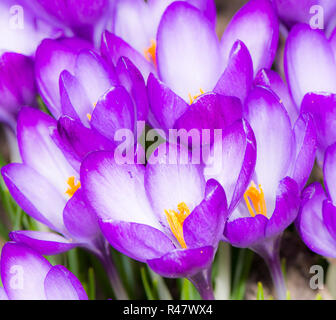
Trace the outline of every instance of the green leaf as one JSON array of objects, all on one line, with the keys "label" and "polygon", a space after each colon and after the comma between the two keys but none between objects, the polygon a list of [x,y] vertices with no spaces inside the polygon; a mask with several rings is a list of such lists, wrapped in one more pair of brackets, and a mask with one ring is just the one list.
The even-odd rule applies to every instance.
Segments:
[{"label": "green leaf", "polygon": [[261,282],[258,282],[257,295],[257,300],[264,300],[264,296],[263,287]]},{"label": "green leaf", "polygon": [[88,272],[88,286],[87,293],[90,300],[95,300],[96,296],[95,278],[94,269],[91,267],[89,267]]},{"label": "green leaf", "polygon": [[147,299],[152,300],[154,300],[154,294],[148,279],[146,272],[146,268],[144,267],[142,267],[140,271],[141,273],[141,277],[144,288],[147,298]]},{"label": "green leaf", "polygon": [[247,249],[240,249],[236,265],[232,289],[231,299],[236,300],[241,300],[243,299],[245,294],[246,284],[249,274],[253,258],[253,252]]}]

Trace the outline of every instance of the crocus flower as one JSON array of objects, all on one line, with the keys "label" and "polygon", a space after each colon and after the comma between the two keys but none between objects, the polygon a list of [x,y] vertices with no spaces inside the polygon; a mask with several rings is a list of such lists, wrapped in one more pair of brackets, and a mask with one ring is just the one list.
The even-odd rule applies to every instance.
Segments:
[{"label": "crocus flower", "polygon": [[[147,95],[145,83],[141,74],[128,58],[123,57],[119,59],[116,66],[109,65],[94,51],[82,48],[81,42],[78,46],[78,39],[67,39],[74,51],[63,45],[62,41],[45,40],[37,50],[36,61],[37,80],[41,94],[44,98],[48,107],[56,119],[60,119],[60,126],[66,131],[69,138],[75,134],[79,138],[78,131],[87,132],[86,128],[92,129],[91,135],[97,136],[100,141],[104,140],[101,136],[110,141],[103,144],[111,146],[105,148],[109,150],[115,145],[114,136],[117,130],[121,128],[136,132],[137,121],[143,121],[147,119],[148,107]],[[65,116],[70,117],[73,121],[61,118]],[[84,135],[83,139],[87,140]]]},{"label": "crocus flower", "polygon": [[[293,222],[298,213],[299,205],[299,192],[305,184],[313,166],[315,155],[315,130],[312,119],[307,115],[301,115],[292,129],[289,117],[285,109],[278,99],[270,90],[257,86],[250,94],[247,100],[245,115],[253,130],[256,138],[257,158],[254,173],[248,176],[250,183],[240,201],[232,206],[233,211],[230,215],[224,231],[225,240],[238,247],[248,247],[262,256],[269,266],[277,291],[278,298],[283,299],[286,295],[278,257],[280,237],[284,229]],[[224,156],[221,160],[223,169],[219,174],[209,176],[218,180],[223,186],[230,200],[229,194],[235,189],[226,181],[228,176],[240,174],[246,174],[246,170],[240,173],[236,170],[228,171]]]},{"label": "crocus flower", "polygon": [[[109,270],[114,286],[118,286],[114,269],[109,256],[108,248],[100,233],[96,218],[85,204],[79,178],[79,168],[80,164],[63,145],[57,131],[57,121],[37,109],[25,108],[19,113],[17,134],[19,147],[23,163],[11,163],[2,168],[2,175],[11,195],[26,213],[58,233],[39,231],[14,231],[10,233],[11,240],[24,243],[31,247],[41,254],[51,255],[67,251],[78,246],[84,247],[97,255]],[[117,294],[123,295],[121,288],[114,287]]]},{"label": "crocus flower", "polygon": [[336,187],[335,183],[336,175],[336,144],[332,144],[326,151],[323,168],[324,180],[326,191],[326,193],[320,184],[316,182],[306,188],[302,196],[302,201],[300,213],[296,221],[296,225],[301,237],[307,246],[313,251],[325,257],[336,257],[336,225],[335,221],[336,207]]},{"label": "crocus flower", "polygon": [[[220,43],[212,26],[199,10],[184,2],[174,3],[167,8],[161,20],[157,36],[157,62],[159,81],[154,75],[150,75],[148,81],[148,93],[152,115],[149,119],[153,125],[160,123],[162,128],[172,127],[177,120],[188,110],[193,110],[197,105],[192,103],[205,94],[212,91],[225,96],[233,96],[239,98],[243,104],[252,87],[254,74],[262,67],[269,68],[272,63],[277,46],[278,36],[278,23],[272,7],[268,0],[252,0],[237,13],[226,30]],[[254,21],[258,21],[258,26],[262,32],[252,43],[251,36],[256,25]],[[208,99],[207,109],[215,109]],[[162,99],[158,97],[168,97],[168,99]]]},{"label": "crocus flower", "polygon": [[29,6],[30,1],[12,0],[2,0],[0,4],[0,50],[9,51],[18,53],[30,56],[34,56],[37,47],[44,38],[58,38],[63,32],[62,30],[45,19],[37,15]]},{"label": "crocus flower", "polygon": [[30,248],[24,245],[11,242],[7,242],[4,246],[1,253],[1,280],[4,288],[0,287],[0,300],[88,300],[87,295],[82,285],[76,277],[71,272],[61,265],[52,266],[45,258],[34,251]]},{"label": "crocus flower", "polygon": [[[214,299],[211,287],[211,265],[220,239],[222,234],[227,213],[225,194],[222,187],[214,180],[209,180],[206,184],[199,164],[193,164],[188,161],[182,163],[173,151],[168,153],[175,146],[164,144],[159,147],[160,151],[164,145],[166,150],[159,152],[159,156],[155,157],[153,152],[146,166],[134,164],[121,164],[116,161],[113,153],[103,151],[92,153],[83,161],[81,168],[81,180],[84,192],[88,202],[98,216],[100,226],[103,233],[112,246],[121,252],[136,260],[147,263],[154,271],[165,277],[188,277],[195,285],[204,299]],[[183,147],[179,147],[180,153],[189,156]],[[167,159],[173,159],[173,165]]]},{"label": "crocus flower", "polygon": [[34,67],[32,59],[23,55],[11,52],[5,52],[0,57],[0,94],[1,98],[0,107],[0,121],[6,123],[15,133],[16,129],[16,116],[21,107],[25,105],[34,105],[37,92],[35,82],[34,71]]},{"label": "crocus flower", "polygon": [[111,29],[113,24],[113,14],[115,1],[111,0],[77,0],[73,1],[61,0],[33,0],[29,2],[29,6],[35,14],[56,25],[60,26],[69,35],[75,35],[93,42],[99,46],[101,36],[101,32],[105,29]]},{"label": "crocus flower", "polygon": [[300,0],[296,1],[286,0],[272,0],[279,16],[284,25],[289,29],[297,23],[302,23],[309,24],[312,22],[315,27],[316,22],[315,20],[317,17],[322,20],[319,26],[324,29],[333,24],[334,16],[336,12],[336,5],[335,1],[331,0]]},{"label": "crocus flower", "polygon": [[[156,38],[158,26],[163,13],[170,4],[177,1],[173,0],[160,0],[162,1],[151,0],[146,2],[142,0],[118,0],[115,8],[115,12],[113,33],[105,32],[102,41],[102,51],[105,53],[108,60],[115,64],[121,56],[126,56],[132,60],[141,71],[146,79],[150,72],[155,72],[156,64]],[[216,18],[216,10],[214,0],[182,0],[199,9],[214,27]]]},{"label": "crocus flower", "polygon": [[309,113],[313,116],[317,130],[318,146],[318,159],[320,164],[323,165],[323,156],[327,147],[336,140],[336,132],[333,124],[336,119],[335,107],[336,79],[335,75],[336,73],[336,33],[328,40],[321,30],[313,30],[307,25],[303,24],[299,24],[292,29],[288,37],[285,50],[285,68],[287,80],[292,95],[297,107],[303,112]]}]

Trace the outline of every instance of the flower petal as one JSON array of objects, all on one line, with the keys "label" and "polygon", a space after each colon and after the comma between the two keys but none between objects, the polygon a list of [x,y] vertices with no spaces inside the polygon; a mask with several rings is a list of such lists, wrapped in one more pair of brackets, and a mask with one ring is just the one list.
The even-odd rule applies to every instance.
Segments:
[{"label": "flower petal", "polygon": [[159,274],[165,277],[172,278],[178,278],[187,277],[191,276],[208,267],[211,263],[213,259],[214,253],[214,248],[210,246],[206,246],[206,247],[190,249],[182,250],[177,250],[170,252],[163,256],[159,258],[146,261],[148,262],[149,267]]},{"label": "flower petal", "polygon": [[174,127],[179,130],[182,129],[189,131],[197,129],[199,131],[202,143],[204,145],[202,130],[207,128],[212,135],[215,129],[223,129],[238,120],[242,118],[242,105],[239,99],[235,97],[229,97],[211,92],[202,95],[193,102],[192,104],[175,123]]},{"label": "flower petal", "polygon": [[210,245],[216,248],[223,234],[225,222],[228,214],[225,192],[221,185],[215,179],[211,179],[207,181],[205,194],[205,198],[193,211],[185,220],[183,224],[183,235],[188,249]]},{"label": "flower petal", "polygon": [[133,164],[121,164],[117,163],[114,157],[114,153],[108,152],[100,151],[91,154],[83,161],[81,169],[81,180],[84,193],[89,205],[90,205],[100,219],[107,220],[131,222],[142,224],[146,224],[160,230],[161,228],[159,224],[156,220],[146,196],[144,185],[144,166]]},{"label": "flower petal", "polygon": [[293,167],[290,175],[298,184],[299,190],[303,189],[310,175],[314,165],[316,153],[316,130],[315,125],[313,119],[310,114],[301,114],[295,124],[294,129],[296,148],[295,162],[293,162]]},{"label": "flower petal", "polygon": [[9,237],[12,241],[25,244],[38,253],[42,255],[54,255],[62,253],[70,250],[75,247],[79,245],[78,243],[73,243],[63,237],[51,232],[36,231],[24,230],[14,231],[10,232]]},{"label": "flower petal", "polygon": [[129,44],[119,37],[107,31],[105,31],[102,36],[101,49],[102,56],[108,61],[110,65],[116,65],[120,57],[124,56],[130,59],[134,64],[141,72],[144,78],[146,80],[148,76],[151,72],[156,73],[155,69],[153,64],[146,60],[145,56],[141,54],[129,45]]},{"label": "flower petal", "polygon": [[324,154],[327,147],[332,144],[336,141],[336,132],[335,128],[336,118],[336,94],[316,94],[312,93],[306,95],[303,100],[301,110],[302,113],[307,113],[311,114],[314,120],[316,128],[317,135],[318,159],[322,167],[323,162]]},{"label": "flower petal", "polygon": [[251,55],[255,74],[262,68],[270,68],[273,62],[276,53],[279,35],[279,25],[278,20],[271,3],[267,0],[251,0],[237,12],[226,29],[221,40],[221,47],[224,61],[226,66],[232,47],[237,40],[241,40],[246,46]]},{"label": "flower petal", "polygon": [[84,159],[87,154],[94,151],[107,150],[114,150],[115,144],[100,134],[95,130],[84,127],[81,122],[72,119],[72,118],[66,116],[62,116],[58,121],[58,131],[60,135],[61,139],[63,143],[68,145],[70,150],[74,152],[74,158],[77,154],[79,162],[80,162]]},{"label": "flower petal", "polygon": [[124,254],[134,259],[145,263],[147,259],[151,259],[159,257],[175,249],[175,247],[169,238],[161,231],[148,225],[131,222],[100,220],[100,226],[103,233],[106,238],[113,247]]},{"label": "flower petal", "polygon": [[326,198],[324,191],[319,183],[312,183],[304,192],[300,212],[296,224],[301,237],[310,250],[327,257],[336,257],[336,241],[330,234],[323,220],[323,203]]},{"label": "flower petal", "polygon": [[265,235],[265,230],[268,220],[264,215],[259,214],[254,217],[247,217],[235,219],[227,222],[224,232],[224,237],[230,244],[234,246],[243,248],[248,247],[259,242],[264,239]]},{"label": "flower petal", "polygon": [[205,161],[206,164],[204,173],[207,179],[213,178],[220,182],[225,191],[229,208],[229,212],[232,212],[240,200],[249,184],[255,168],[256,158],[256,141],[252,130],[249,124],[244,120],[242,121],[237,121],[231,126],[224,130],[222,139],[219,142],[217,139],[211,149],[211,154]]},{"label": "flower petal", "polygon": [[1,260],[1,279],[8,297],[11,300],[45,300],[46,298],[44,288],[44,280],[52,265],[43,257],[25,245],[9,242],[2,247]]},{"label": "flower petal", "polygon": [[[286,76],[292,95],[297,106],[300,107],[302,100],[306,93],[313,92],[329,92],[336,93],[336,79],[334,75],[336,74],[336,65],[334,56],[330,46],[322,31],[311,29],[309,25],[300,24],[294,27],[287,38],[285,50],[285,68]],[[316,77],[317,73],[320,76]]]},{"label": "flower petal", "polygon": [[300,202],[300,195],[297,183],[289,177],[286,177],[280,182],[277,190],[275,208],[273,213],[268,212],[268,218],[270,213],[272,215],[267,224],[265,232],[265,237],[271,237],[278,234],[283,232],[295,219],[298,215]]},{"label": "flower petal", "polygon": [[59,144],[54,140],[58,138],[56,128],[57,124],[55,120],[41,111],[30,108],[22,108],[18,117],[18,142],[21,155],[24,163],[35,170],[44,177],[65,197],[65,193],[68,187],[67,182],[68,178],[72,176],[78,177],[78,174],[69,163],[61,149]]},{"label": "flower petal", "polygon": [[70,38],[72,39],[53,40],[47,39],[43,41],[36,51],[35,63],[36,79],[40,93],[54,117],[57,118],[61,115],[61,111],[59,87],[59,77],[61,73],[65,69],[72,73],[74,72],[77,52],[84,48],[91,48],[91,44],[76,38]]},{"label": "flower petal", "polygon": [[332,201],[332,202],[336,204],[336,144],[334,144],[329,147],[328,148],[325,153],[325,158],[323,168],[323,173],[325,185],[327,191]]},{"label": "flower petal", "polygon": [[272,90],[278,97],[288,113],[291,120],[292,125],[294,125],[298,117],[298,109],[294,103],[287,86],[281,78],[279,74],[272,70],[268,69],[261,69],[256,76],[254,81],[255,85],[263,86]]},{"label": "flower petal", "polygon": [[71,272],[61,265],[56,266],[52,267],[46,276],[44,283],[45,292],[47,300],[88,300],[87,295],[82,285],[76,277]]},{"label": "flower petal", "polygon": [[[177,210],[177,206],[182,202],[186,204],[191,213],[198,204],[204,199],[205,182],[201,166],[196,164],[192,164],[191,161],[182,162],[178,156],[174,159],[175,163],[171,162],[174,150],[174,145],[167,145],[165,154],[159,155],[160,159],[155,163],[152,163],[153,153],[146,166],[145,175],[145,188],[150,202],[154,212],[161,224],[167,228],[170,233],[170,228],[167,221],[165,210]],[[180,152],[186,152],[186,157],[190,154],[181,147]]]},{"label": "flower petal", "polygon": [[228,96],[234,96],[239,98],[243,102],[244,102],[252,86],[253,82],[253,64],[252,59],[248,50],[244,43],[238,39],[234,44],[231,50],[227,66],[224,72],[221,76],[214,89],[215,92]]},{"label": "flower petal", "polygon": [[15,200],[26,213],[37,220],[45,224],[51,228],[62,233],[65,229],[63,223],[62,215],[63,209],[66,203],[65,199],[45,178],[40,175],[33,169],[23,164],[9,164],[2,168],[1,172],[5,182],[11,194]]},{"label": "flower petal", "polygon": [[157,35],[157,61],[158,71],[161,80],[177,94],[186,101],[189,101],[189,95],[194,96],[199,94],[201,89],[205,92],[212,90],[224,69],[222,67],[219,50],[219,43],[214,30],[207,19],[194,7],[184,2],[175,2],[167,8],[161,20]]},{"label": "flower petal", "polygon": [[168,87],[163,83],[156,78],[153,74],[150,74],[148,79],[147,86],[148,96],[152,114],[152,119],[150,121],[153,126],[161,128],[168,133],[168,129],[172,129],[176,121],[189,107],[187,103],[181,98],[177,95]]},{"label": "flower petal", "polygon": [[290,120],[286,111],[279,101],[277,97],[268,89],[260,87],[256,87],[250,94],[246,103],[246,109],[247,118],[252,128],[256,138],[257,144],[256,178],[255,184],[261,185],[265,193],[265,197],[269,212],[273,212],[274,204],[270,204],[267,199],[275,199],[276,190],[280,181],[286,176],[293,156],[294,146],[294,140]]},{"label": "flower petal", "polygon": [[116,71],[118,78],[119,82],[129,93],[131,97],[136,108],[137,121],[143,121],[147,120],[148,112],[148,102],[147,91],[144,79],[140,72],[130,60],[126,57],[121,57],[118,61],[116,67]]},{"label": "flower petal", "polygon": [[132,100],[130,96],[124,87],[118,86],[114,87],[105,93],[97,103],[91,118],[91,126],[98,132],[110,140],[114,142],[116,132],[121,129],[128,129],[134,132],[135,128],[135,121],[134,117],[135,113],[135,108],[133,104]]},{"label": "flower petal", "polygon": [[100,234],[100,231],[96,215],[94,213],[91,208],[87,206],[82,189],[76,190],[76,192],[67,203],[64,209],[63,216],[65,226],[70,234],[74,236],[76,240],[80,240],[86,242],[96,237]]}]

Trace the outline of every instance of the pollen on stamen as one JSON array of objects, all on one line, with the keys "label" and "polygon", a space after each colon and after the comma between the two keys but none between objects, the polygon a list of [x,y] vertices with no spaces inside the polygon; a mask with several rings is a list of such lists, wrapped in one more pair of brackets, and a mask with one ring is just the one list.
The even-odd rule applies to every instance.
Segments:
[{"label": "pollen on stamen", "polygon": [[[253,181],[252,180],[251,185],[248,189],[244,194],[244,199],[249,212],[252,217],[254,217],[258,214],[261,214],[267,217],[267,214],[266,205],[264,193],[262,188],[260,184],[258,189]],[[252,206],[251,204],[252,201]]]},{"label": "pollen on stamen", "polygon": [[192,96],[190,92],[188,95],[189,99],[189,104],[191,105],[194,101],[196,99],[200,96],[205,93],[201,87],[200,89],[200,93],[194,96]]},{"label": "pollen on stamen", "polygon": [[144,55],[147,61],[152,62],[153,62],[155,66],[157,65],[156,58],[156,41],[153,39],[151,39],[150,42],[150,46],[144,50]]},{"label": "pollen on stamen", "polygon": [[181,246],[181,247],[185,249],[188,247],[187,246],[184,239],[183,232],[183,224],[185,220],[189,215],[190,211],[187,205],[183,202],[182,202],[178,204],[177,209],[178,207],[178,212],[175,211],[170,209],[165,211],[168,223],[173,234]]},{"label": "pollen on stamen", "polygon": [[81,185],[80,181],[77,181],[77,183],[75,183],[75,178],[76,177],[72,176],[68,178],[67,183],[69,187],[68,188],[65,193],[69,196],[72,197],[77,190],[81,187]]}]

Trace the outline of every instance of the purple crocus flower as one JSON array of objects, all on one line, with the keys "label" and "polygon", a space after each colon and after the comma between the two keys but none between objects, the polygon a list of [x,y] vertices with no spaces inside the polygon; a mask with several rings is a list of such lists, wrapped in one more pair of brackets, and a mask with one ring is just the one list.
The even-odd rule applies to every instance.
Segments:
[{"label": "purple crocus flower", "polygon": [[[222,234],[227,213],[225,194],[222,187],[214,180],[209,180],[206,184],[200,165],[178,160],[175,154],[170,152],[172,145],[165,144],[160,146],[159,156],[151,155],[146,166],[133,164],[119,164],[112,153],[103,151],[92,153],[85,159],[81,167],[81,180],[84,192],[88,202],[98,216],[100,226],[103,233],[112,246],[121,252],[136,260],[147,263],[154,271],[165,277],[188,277],[195,285],[204,299],[214,299],[211,287],[211,265],[220,239]],[[180,153],[184,153],[188,158],[188,154],[183,147],[179,147]],[[173,164],[168,163],[168,158],[173,160]],[[167,149],[162,151],[163,145]]]},{"label": "purple crocus flower", "polygon": [[315,20],[318,16],[321,20],[319,26],[323,29],[329,26],[334,24],[334,15],[336,11],[336,5],[335,1],[331,0],[299,0],[295,1],[289,0],[272,0],[278,13],[279,17],[285,26],[289,29],[297,23],[302,23],[309,24],[311,21],[315,27],[316,22]]},{"label": "purple crocus flower", "polygon": [[[255,72],[263,67],[270,67],[274,58],[277,46],[278,36],[278,21],[269,0],[252,0],[237,13],[226,30],[220,43],[215,32],[213,20],[203,12],[188,2],[173,2],[166,10],[162,16],[156,35],[156,48],[150,53],[156,59],[157,71],[138,53],[128,46],[122,44],[122,40],[114,35],[106,33],[102,43],[102,54],[113,62],[121,55],[128,56],[141,71],[146,79],[149,73],[157,74],[162,81],[177,94],[188,102],[195,97],[214,88],[227,65],[232,53],[231,49],[237,40],[244,42],[251,54]],[[254,37],[253,30],[257,30]]]},{"label": "purple crocus flower", "polygon": [[[218,113],[218,110],[234,110],[233,115],[237,114],[238,102],[231,98],[220,102],[207,96],[207,92],[214,92],[220,95],[238,97],[243,103],[252,87],[254,74],[261,68],[269,68],[272,64],[277,46],[278,36],[278,23],[272,7],[268,0],[252,0],[237,13],[226,30],[221,41],[219,41],[213,27],[200,11],[188,4],[183,2],[174,3],[167,8],[161,20],[157,36],[157,64],[160,81],[152,73],[148,79],[148,91],[151,113],[149,119],[152,125],[165,129],[174,127],[181,128],[190,118],[194,120],[201,110],[198,106],[206,105],[205,114],[198,121],[203,118],[211,118]],[[261,32],[253,42],[245,30],[254,30],[255,25],[254,21],[258,21]]]},{"label": "purple crocus flower", "polygon": [[[116,2],[113,34],[105,31],[102,41],[102,51],[106,58],[115,65],[120,57],[126,56],[132,60],[147,79],[149,72],[155,73],[156,67],[156,38],[158,26],[163,13],[170,4],[177,1],[173,0],[160,0],[162,1],[151,0],[146,2],[142,0],[119,0]],[[216,10],[214,0],[182,0],[199,9],[214,27],[216,18]]]},{"label": "purple crocus flower", "polygon": [[32,59],[23,55],[11,52],[5,52],[0,57],[0,94],[1,98],[0,107],[0,121],[8,125],[14,133],[16,130],[16,117],[18,112],[23,105],[34,105],[35,103],[36,89],[34,73],[34,67]]},{"label": "purple crocus flower", "polygon": [[80,164],[64,146],[58,133],[56,120],[38,110],[30,108],[23,108],[19,114],[17,132],[19,148],[23,163],[12,163],[3,167],[1,171],[5,182],[12,196],[25,212],[58,233],[39,231],[14,231],[10,233],[10,239],[17,242],[25,243],[41,254],[52,255],[67,251],[78,246],[84,247],[97,255],[108,270],[116,294],[123,298],[123,293],[116,278],[114,267],[111,263],[107,244],[101,235],[95,215],[89,210],[85,204],[79,178],[79,168]]},{"label": "purple crocus flower", "polygon": [[113,16],[115,1],[111,0],[74,0],[70,1],[66,0],[33,0],[29,2],[29,6],[35,14],[56,25],[64,29],[67,35],[75,35],[93,42],[98,45],[100,40],[102,31],[105,29],[111,29],[113,25]]},{"label": "purple crocus flower", "polygon": [[336,257],[336,226],[335,219],[336,209],[335,205],[336,197],[336,187],[335,183],[336,175],[336,144],[332,144],[326,151],[323,168],[324,180],[326,191],[326,193],[320,184],[316,182],[306,188],[302,196],[302,201],[300,213],[296,221],[296,225],[301,237],[307,246],[313,251],[326,257]]},{"label": "purple crocus flower", "polygon": [[[147,119],[148,105],[145,83],[141,74],[128,58],[123,57],[119,59],[116,66],[109,65],[95,52],[83,47],[83,42],[78,43],[78,38],[67,39],[67,44],[62,41],[45,40],[37,50],[36,65],[37,80],[41,94],[44,98],[48,107],[56,119],[60,119],[60,128],[73,147],[81,135],[87,147],[86,135],[95,136],[94,143],[99,140],[103,149],[112,150],[115,146],[114,136],[117,130],[121,128],[130,130],[135,133],[137,128],[137,121],[143,121]],[[102,148],[87,149],[89,151],[98,150]]]},{"label": "purple crocus flower", "polygon": [[29,6],[29,1],[13,0],[2,0],[0,4],[0,50],[9,51],[18,53],[30,56],[34,56],[37,47],[44,38],[55,38],[60,36],[63,32],[49,21],[40,17],[33,12]]},{"label": "purple crocus flower", "polygon": [[[303,24],[299,24],[292,29],[288,37],[285,50],[285,68],[287,80],[292,95],[297,107],[301,109],[302,112],[309,113],[313,116],[317,130],[318,146],[318,159],[320,164],[323,165],[323,156],[327,147],[336,140],[336,133],[334,123],[336,120],[336,107],[334,94],[336,93],[336,33],[328,40],[322,31],[318,30],[313,30],[307,25]],[[317,65],[316,61],[320,62]]]},{"label": "purple crocus flower", "polygon": [[4,245],[1,254],[0,270],[3,287],[0,287],[0,300],[88,300],[87,295],[82,285],[76,277],[71,272],[61,265],[52,266],[45,258],[28,247],[22,244],[9,242]]},{"label": "purple crocus flower", "polygon": [[231,206],[231,212],[224,231],[225,240],[238,247],[248,247],[262,256],[269,266],[277,291],[278,299],[285,299],[286,293],[280,268],[278,253],[281,234],[285,228],[292,223],[298,214],[299,204],[299,192],[305,184],[313,166],[315,155],[315,129],[312,119],[307,115],[301,115],[292,129],[288,113],[275,95],[270,90],[260,87],[256,87],[247,98],[245,114],[255,134],[257,151],[257,157],[255,171],[251,173],[251,164],[248,171],[229,170],[226,166],[225,156],[218,160],[222,163],[222,171],[209,177],[217,179],[221,183],[230,200],[230,196],[236,189],[235,185],[228,182],[228,176],[232,176],[233,182],[236,175],[246,175],[244,190],[244,196],[237,199]]}]

